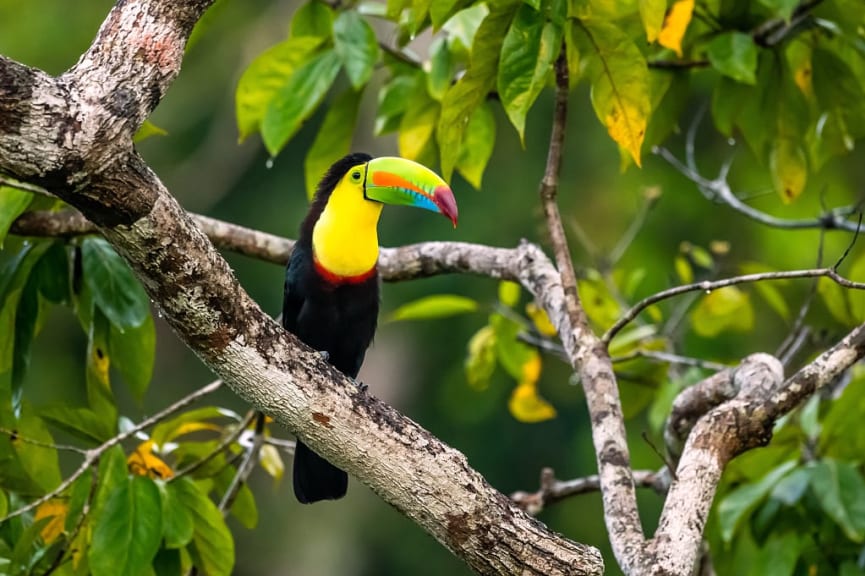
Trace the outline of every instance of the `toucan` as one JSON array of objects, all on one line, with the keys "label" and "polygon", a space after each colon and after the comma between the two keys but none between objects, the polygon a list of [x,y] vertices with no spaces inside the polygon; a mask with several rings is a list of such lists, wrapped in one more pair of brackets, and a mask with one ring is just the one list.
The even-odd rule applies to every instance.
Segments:
[{"label": "toucan", "polygon": [[[284,327],[313,349],[320,351],[329,363],[352,379],[356,378],[376,330],[379,305],[379,279],[376,265],[379,252],[377,225],[384,204],[407,205],[442,213],[456,226],[458,211],[454,196],[448,184],[434,172],[418,163],[398,157],[373,158],[368,154],[352,153],[335,162],[322,177],[287,265],[284,289],[282,322]],[[318,455],[299,440],[296,444],[293,469],[293,488],[299,503],[341,498],[346,494],[348,482],[347,474]]]}]

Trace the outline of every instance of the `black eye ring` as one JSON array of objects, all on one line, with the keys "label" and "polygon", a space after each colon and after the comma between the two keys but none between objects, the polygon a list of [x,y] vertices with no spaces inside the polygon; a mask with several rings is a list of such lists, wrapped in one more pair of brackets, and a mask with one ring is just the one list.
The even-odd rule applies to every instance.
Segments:
[{"label": "black eye ring", "polygon": [[357,181],[359,181],[361,177],[361,173],[358,171],[354,171],[351,175],[352,180]]}]

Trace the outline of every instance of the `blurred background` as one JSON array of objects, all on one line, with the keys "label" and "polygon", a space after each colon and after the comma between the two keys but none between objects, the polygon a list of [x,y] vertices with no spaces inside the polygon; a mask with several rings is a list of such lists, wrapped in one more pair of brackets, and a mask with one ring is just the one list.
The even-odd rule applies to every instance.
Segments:
[{"label": "blurred background", "polygon": [[[485,323],[497,297],[497,283],[484,278],[446,276],[383,286],[382,318],[401,304],[431,293],[461,294],[489,304],[478,313],[428,322],[382,323],[361,375],[372,391],[467,455],[470,462],[500,491],[537,490],[541,467],[550,466],[562,480],[595,473],[596,469],[581,387],[571,384],[569,368],[553,357],[546,357],[539,391],[557,408],[557,418],[538,424],[520,423],[509,414],[506,404],[514,383],[500,368],[484,392],[468,387],[463,367],[468,339]],[[306,210],[302,160],[323,117],[320,110],[272,163],[256,135],[239,145],[233,105],[237,80],[250,61],[264,49],[285,38],[297,0],[218,0],[197,32],[180,75],[151,119],[169,134],[144,141],[138,149],[186,209],[292,238]],[[713,240],[729,242],[729,251],[719,262],[721,276],[738,273],[743,262],[756,261],[781,270],[815,266],[819,234],[812,231],[784,232],[763,227],[703,198],[693,185],[645,149],[643,168],[620,169],[620,154],[593,113],[585,86],[572,93],[560,202],[579,269],[593,268],[614,248],[643,204],[647,187],[662,193],[621,262],[623,268],[643,268],[645,275],[635,294],[641,297],[677,283],[674,260],[684,242],[707,248]],[[289,480],[277,483],[258,469],[250,479],[259,509],[259,526],[250,531],[231,521],[237,544],[236,575],[359,576],[468,574],[468,570],[426,534],[354,480],[344,501],[304,507],[294,501]],[[552,107],[551,93],[544,93],[529,115],[525,150],[498,105],[494,106],[498,128],[494,154],[479,192],[456,176],[453,185],[460,209],[460,226],[454,231],[444,219],[388,207],[380,225],[380,240],[386,247],[427,240],[459,240],[512,248],[522,237],[546,245],[536,191],[544,168]],[[113,2],[107,0],[0,0],[0,54],[57,75],[74,64],[89,44]],[[768,172],[747,149],[718,135],[706,119],[697,138],[698,160],[709,176],[733,153],[737,154],[730,181],[756,207],[787,218],[818,215],[821,199],[829,206],[851,204],[861,197],[865,164],[854,157],[833,161],[811,178],[802,199],[786,207],[773,192]],[[37,341],[25,395],[35,404],[62,396],[72,402],[83,395],[86,340],[71,312],[57,309]],[[136,404],[122,387],[117,387],[124,413],[137,421],[214,378],[159,320],[155,377],[142,405]],[[756,351],[773,351],[785,337],[788,323],[755,300],[756,324],[749,333],[724,333],[710,340],[685,332],[681,353],[726,362]],[[607,543],[598,493],[573,498],[542,513],[540,519],[569,538],[601,548],[611,575],[618,573]],[[283,281],[282,268],[226,253],[243,286],[272,315],[279,313]],[[663,464],[642,434],[649,431],[645,410],[635,398],[655,394],[623,381],[624,402],[635,402],[629,429],[634,468],[658,469]],[[375,90],[366,91],[353,149],[379,155],[396,153],[395,137],[372,138]],[[685,129],[708,100],[714,75],[692,76],[692,97],[679,124]],[[639,493],[643,526],[652,533],[662,500],[644,489]],[[810,315],[828,340],[843,333],[818,303]],[[847,234],[830,234],[826,240],[827,261],[835,261],[851,238]],[[796,309],[811,285],[805,282],[782,286],[791,308]],[[226,389],[207,401],[244,413],[247,408]],[[674,133],[667,144],[680,155],[684,138]]]}]

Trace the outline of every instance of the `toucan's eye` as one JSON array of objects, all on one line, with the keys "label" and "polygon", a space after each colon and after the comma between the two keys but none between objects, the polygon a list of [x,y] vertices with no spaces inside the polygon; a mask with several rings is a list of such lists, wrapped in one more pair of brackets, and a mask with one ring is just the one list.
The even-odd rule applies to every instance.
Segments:
[{"label": "toucan's eye", "polygon": [[361,172],[356,170],[352,172],[350,177],[353,182],[360,182],[361,180]]}]

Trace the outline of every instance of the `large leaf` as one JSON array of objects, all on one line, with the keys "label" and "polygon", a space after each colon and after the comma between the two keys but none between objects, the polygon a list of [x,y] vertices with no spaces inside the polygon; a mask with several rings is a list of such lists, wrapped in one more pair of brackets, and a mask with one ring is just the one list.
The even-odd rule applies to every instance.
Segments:
[{"label": "large leaf", "polygon": [[716,290],[703,297],[691,315],[691,323],[696,333],[704,337],[713,337],[726,330],[730,330],[742,332],[750,330],[753,326],[754,320],[754,311],[748,294],[733,286]]},{"label": "large leaf", "polygon": [[192,514],[182,502],[182,495],[178,493],[179,482],[169,482],[167,483],[158,483],[162,500],[163,535],[166,547],[171,548],[181,548],[192,541],[194,530],[194,524]]},{"label": "large leaf", "polygon": [[449,43],[445,36],[439,36],[434,39],[430,45],[430,63],[429,72],[426,77],[426,85],[427,91],[431,97],[440,102],[450,86],[454,76],[455,63],[450,48]]},{"label": "large leaf", "polygon": [[210,576],[231,575],[234,564],[234,541],[218,508],[190,478],[181,478],[174,482],[177,500],[192,515],[194,526],[193,540],[190,546],[190,552],[194,562],[203,574]]},{"label": "large leaf", "polygon": [[106,504],[98,523],[94,526],[92,544],[88,554],[89,565],[94,576],[146,575],[159,547],[162,536],[162,505],[158,489],[152,479],[141,476],[133,476],[118,485]]},{"label": "large leaf", "polygon": [[726,542],[730,542],[739,524],[767,495],[783,477],[796,467],[797,462],[788,460],[767,474],[758,482],[746,484],[729,493],[718,506],[718,518],[720,523],[722,539]]},{"label": "large leaf", "polygon": [[362,93],[354,90],[347,90],[335,98],[330,106],[322,124],[308,152],[304,163],[307,197],[311,200],[316,190],[317,184],[330,166],[337,160],[349,152],[352,140]]},{"label": "large leaf", "polygon": [[710,62],[716,70],[738,82],[752,85],[756,83],[756,72],[758,60],[758,48],[749,34],[734,31],[718,35],[707,45],[707,55]]},{"label": "large leaf", "polygon": [[266,109],[261,128],[263,140],[270,154],[274,157],[296,132],[304,120],[308,118],[317,107],[331,86],[341,66],[340,58],[334,50],[327,50],[311,59],[293,73],[273,97]]},{"label": "large leaf", "polygon": [[525,144],[524,138],[526,115],[545,85],[554,63],[561,50],[562,30],[558,25],[547,21],[533,8],[524,3],[517,12],[503,41],[498,69],[497,82],[499,96],[506,113],[519,134],[521,142]]},{"label": "large leaf", "polygon": [[374,127],[374,132],[376,136],[392,132],[398,128],[402,117],[410,102],[411,97],[416,93],[418,84],[418,74],[402,74],[395,77],[381,88],[378,99],[378,105]]},{"label": "large leaf", "polygon": [[442,294],[429,296],[402,305],[389,315],[389,321],[421,320],[443,318],[473,312],[478,309],[478,303],[474,300],[460,295]]},{"label": "large leaf", "polygon": [[639,167],[641,160],[641,149],[651,108],[649,74],[646,61],[639,49],[629,37],[617,27],[606,22],[590,20],[583,23],[575,22],[573,33],[579,43],[582,56],[587,63],[587,74],[592,86],[591,98],[594,110],[613,140],[628,152]]},{"label": "large leaf", "polygon": [[12,375],[12,404],[16,413],[20,410],[23,388],[23,381],[30,364],[31,347],[36,331],[37,320],[39,313],[39,305],[38,286],[32,274],[22,290],[15,317],[14,345]]},{"label": "large leaf", "polygon": [[150,383],[155,363],[156,341],[155,325],[152,316],[149,315],[139,327],[128,329],[122,332],[114,326],[111,326],[109,340],[109,355],[112,360],[114,368],[118,371],[130,389],[134,397],[140,402]]},{"label": "large leaf", "polygon": [[[15,453],[24,471],[46,492],[54,489],[61,483],[61,475],[57,451],[27,443],[13,438],[12,445]],[[54,440],[43,420],[36,415],[28,403],[24,403],[19,417],[13,427],[24,437],[53,446]]]},{"label": "large leaf", "polygon": [[504,36],[520,3],[516,0],[503,0],[490,7],[490,11],[484,19],[473,38],[470,64],[465,74],[448,90],[442,101],[442,109],[437,129],[437,138],[441,155],[441,170],[445,179],[449,180],[460,155],[465,131],[472,113],[485,99],[496,83],[497,68]]},{"label": "large leaf", "polygon": [[481,189],[483,175],[493,151],[496,137],[496,123],[490,106],[484,102],[479,105],[471,115],[465,132],[461,150],[456,167],[460,174],[476,189]]},{"label": "large leaf", "polygon": [[483,390],[487,388],[496,365],[496,339],[495,332],[491,326],[486,325],[473,335],[469,341],[467,354],[464,365],[467,382],[472,387],[479,390]]},{"label": "large leaf", "polygon": [[331,35],[334,17],[333,10],[328,4],[320,0],[310,0],[296,11],[292,18],[290,28],[290,34],[291,38],[308,37],[323,39]]},{"label": "large leaf", "polygon": [[644,0],[639,3],[639,8],[641,19],[647,38],[650,43],[655,41],[660,33],[664,22],[667,4],[666,0]]},{"label": "large leaf", "polygon": [[354,88],[359,89],[369,80],[378,57],[379,50],[375,34],[371,27],[355,10],[345,10],[337,17],[333,24],[334,47]]},{"label": "large leaf", "polygon": [[0,248],[2,248],[9,229],[11,225],[26,209],[33,198],[33,194],[19,189],[6,186],[0,186]]},{"label": "large leaf", "polygon": [[[298,36],[293,37],[270,48],[255,59],[244,72],[239,81],[236,92],[236,111],[239,134],[241,141],[259,130],[269,104],[277,93],[299,67],[311,57],[323,42],[323,38],[318,36]],[[317,5],[322,3],[314,1],[308,5]]]},{"label": "large leaf", "polygon": [[660,45],[675,51],[680,58],[683,55],[682,48],[682,42],[691,20],[693,13],[695,4],[695,0],[676,0],[667,13],[662,27],[658,34],[658,41]]},{"label": "large leaf", "polygon": [[398,138],[399,153],[402,157],[424,163],[423,155],[433,139],[441,108],[440,104],[428,95],[425,87],[421,86],[411,99],[400,123]]},{"label": "large leaf", "polygon": [[144,290],[126,263],[114,250],[106,240],[96,237],[89,237],[82,242],[81,249],[84,279],[91,291],[95,303],[114,326],[121,330],[138,327],[143,323],[149,314],[149,299]]},{"label": "large leaf", "polygon": [[865,541],[865,482],[854,465],[850,463],[827,458],[816,462],[811,470],[811,486],[824,511],[840,526],[848,538],[859,543]]}]

